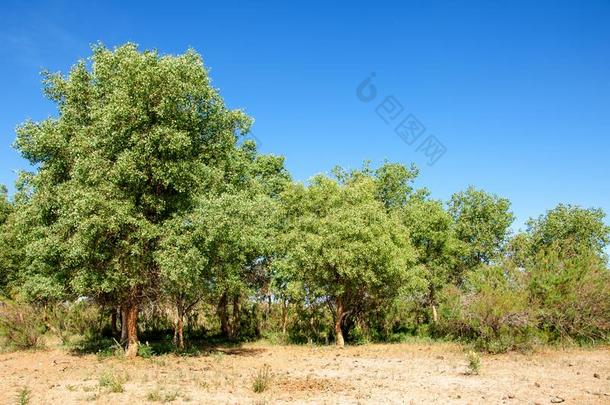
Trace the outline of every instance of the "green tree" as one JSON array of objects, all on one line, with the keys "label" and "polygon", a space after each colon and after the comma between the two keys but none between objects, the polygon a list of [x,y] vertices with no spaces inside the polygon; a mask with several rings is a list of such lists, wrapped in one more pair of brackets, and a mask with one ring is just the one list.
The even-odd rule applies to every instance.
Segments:
[{"label": "green tree", "polygon": [[541,326],[555,338],[599,339],[604,340],[610,338],[610,273],[607,268],[607,256],[604,250],[610,241],[610,227],[604,224],[605,213],[600,209],[587,209],[576,206],[560,204],[545,214],[528,222],[527,242],[521,250],[527,259],[523,261],[529,277],[529,285],[532,303],[540,308]]},{"label": "green tree", "polygon": [[508,200],[475,188],[471,186],[464,191],[453,194],[448,205],[448,210],[454,221],[456,237],[463,243],[462,252],[454,275],[457,282],[460,283],[464,272],[471,269],[480,264],[489,264],[502,253],[509,234],[509,228],[514,219]]},{"label": "green tree", "polygon": [[12,204],[9,200],[7,187],[3,185],[0,185],[0,225],[5,223],[8,217],[12,211]]},{"label": "green tree", "polygon": [[553,245],[560,247],[562,252],[573,255],[591,252],[605,259],[605,248],[610,242],[610,227],[604,223],[605,214],[602,209],[591,208],[587,209],[572,205],[561,204],[536,219],[530,219],[527,224],[533,257],[538,252]]},{"label": "green tree", "polygon": [[397,216],[387,212],[383,203],[378,200],[378,186],[373,177],[361,173],[337,180],[320,175],[312,179],[309,186],[293,185],[284,195],[286,229],[283,241],[285,252],[283,260],[289,263],[287,267],[293,272],[293,278],[301,281],[306,293],[307,303],[325,302],[333,314],[336,345],[344,346],[344,324],[346,317],[372,301],[393,299],[402,285],[408,282],[415,254],[409,241],[407,231]]},{"label": "green tree", "polygon": [[4,291],[10,277],[9,273],[13,273],[14,271],[13,261],[15,254],[15,248],[9,237],[12,233],[11,224],[7,223],[14,207],[8,198],[8,192],[6,186],[0,184],[0,293]]},{"label": "green tree", "polygon": [[44,78],[45,94],[58,105],[58,116],[41,122],[29,121],[18,127],[16,145],[22,155],[39,169],[26,181],[31,192],[27,210],[36,221],[28,268],[42,277],[64,280],[71,293],[99,298],[108,297],[121,306],[128,355],[136,355],[138,346],[137,323],[139,308],[143,297],[157,295],[160,271],[155,259],[160,239],[167,231],[173,218],[194,208],[196,197],[223,180],[222,165],[235,146],[237,136],[248,129],[250,121],[241,111],[227,109],[217,91],[213,88],[200,56],[191,50],[180,56],[161,56],[155,51],[139,52],[135,44],[128,44],[112,50],[96,45],[89,63],[80,60],[67,76],[47,73]]},{"label": "green tree", "polygon": [[[248,141],[232,152],[224,163],[223,174],[224,181],[198,198],[192,210],[175,215],[163,237],[157,259],[161,272],[161,282],[166,293],[176,306],[177,313],[175,339],[177,346],[184,347],[183,320],[194,305],[205,297],[209,300],[216,296],[222,332],[227,338],[236,338],[239,333],[241,296],[250,291],[256,293],[270,283],[267,264],[272,258],[275,235],[277,227],[276,200],[290,178],[284,166],[282,157],[258,154],[253,143]],[[228,301],[232,299],[233,313],[233,322],[229,322]]]},{"label": "green tree", "polygon": [[452,218],[444,208],[442,202],[423,198],[412,198],[404,208],[402,216],[405,224],[408,228],[411,241],[417,252],[417,262],[421,271],[421,277],[425,283],[421,288],[415,289],[412,294],[418,303],[431,310],[432,314],[432,322],[438,322],[437,304],[437,294],[443,287],[451,281],[452,270],[455,266],[460,247],[459,242],[456,238]]}]

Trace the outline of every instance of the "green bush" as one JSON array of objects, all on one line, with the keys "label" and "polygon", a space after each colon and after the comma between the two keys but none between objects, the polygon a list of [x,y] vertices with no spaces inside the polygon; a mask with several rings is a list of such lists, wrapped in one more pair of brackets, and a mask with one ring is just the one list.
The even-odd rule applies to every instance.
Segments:
[{"label": "green bush", "polygon": [[347,338],[347,342],[351,344],[357,345],[361,345],[369,343],[370,341],[369,333],[361,325],[358,324],[349,331]]},{"label": "green bush", "polygon": [[553,340],[572,339],[583,342],[606,341],[610,340],[610,273],[600,258],[592,252],[586,253],[571,254],[557,246],[553,246],[538,253],[533,265],[528,269],[530,277],[529,284],[532,302],[536,302],[539,307],[540,329],[546,331]]},{"label": "green bush", "polygon": [[333,322],[330,312],[324,306],[311,306],[309,307],[301,306],[296,307],[296,315],[292,320],[288,328],[288,338],[291,343],[302,344],[306,343],[323,344],[328,344],[331,339]]},{"label": "green bush", "polygon": [[482,266],[467,275],[462,291],[452,286],[445,288],[441,294],[440,316],[439,323],[435,328],[435,332],[445,336],[473,341],[478,349],[494,353],[504,352],[510,350],[528,350],[536,341],[535,334],[536,319],[535,312],[529,301],[529,296],[522,277],[518,270],[503,266]]},{"label": "green bush", "polygon": [[47,329],[44,322],[43,316],[40,310],[27,303],[7,300],[5,301],[0,301],[0,336],[2,337],[4,346],[8,348],[23,349],[37,348],[43,345],[42,338]]},{"label": "green bush", "polygon": [[45,310],[45,319],[52,332],[56,334],[64,344],[69,344],[72,337],[90,337],[101,336],[107,321],[104,317],[104,315],[97,304],[85,300],[70,303],[64,302],[49,306]]}]

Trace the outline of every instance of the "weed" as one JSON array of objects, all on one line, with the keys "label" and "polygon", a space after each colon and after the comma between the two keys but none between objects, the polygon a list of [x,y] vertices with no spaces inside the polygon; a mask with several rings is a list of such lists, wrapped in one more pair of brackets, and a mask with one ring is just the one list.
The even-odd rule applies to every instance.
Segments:
[{"label": "weed", "polygon": [[261,393],[268,389],[270,385],[271,379],[270,366],[266,364],[257,372],[254,380],[252,388],[255,393]]},{"label": "weed", "polygon": [[159,389],[152,391],[147,394],[147,400],[153,402],[160,402],[162,401],[162,397],[161,393]]},{"label": "weed", "polygon": [[138,355],[143,358],[147,359],[153,357],[154,353],[151,346],[150,346],[147,341],[145,345],[140,345],[138,348]]},{"label": "weed", "polygon": [[151,358],[151,360],[153,364],[158,366],[163,367],[166,365],[166,361],[163,359]]},{"label": "weed", "polygon": [[478,375],[480,371],[481,365],[481,360],[479,354],[472,350],[471,350],[467,353],[466,357],[468,361],[468,374],[471,375]]},{"label": "weed", "polygon": [[148,393],[146,397],[148,401],[155,402],[163,402],[163,403],[176,401],[180,393],[176,390],[165,391],[162,389],[157,388],[157,389]]},{"label": "weed", "polygon": [[113,372],[104,372],[99,378],[99,386],[103,388],[107,388],[110,392],[119,393],[124,392],[123,384],[128,380],[128,376],[125,374],[120,374]]},{"label": "weed", "polygon": [[21,405],[25,405],[29,403],[31,396],[31,390],[27,387],[24,386],[19,392],[17,398],[17,404]]},{"label": "weed", "polygon": [[99,361],[100,360],[110,357],[124,357],[124,349],[116,339],[100,338],[102,339],[85,340],[80,344],[76,346],[76,351],[83,353],[95,352]]},{"label": "weed", "polygon": [[218,361],[222,360],[224,358],[225,354],[223,351],[217,350],[218,351],[213,351],[211,354],[212,358],[213,358]]}]

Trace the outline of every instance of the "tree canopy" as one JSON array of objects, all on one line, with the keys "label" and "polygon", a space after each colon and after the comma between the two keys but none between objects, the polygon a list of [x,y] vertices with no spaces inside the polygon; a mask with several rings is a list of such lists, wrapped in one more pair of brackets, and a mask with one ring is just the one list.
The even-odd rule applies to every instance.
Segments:
[{"label": "tree canopy", "polygon": [[606,251],[610,238],[603,210],[562,204],[529,221],[524,232],[511,229],[514,218],[508,199],[471,187],[456,193],[446,202],[434,199],[426,188],[417,186],[419,169],[392,162],[352,169],[338,167],[303,182],[292,181],[282,156],[261,153],[254,142],[243,139],[253,121],[242,111],[228,108],[212,83],[201,57],[193,50],[174,56],[139,50],[134,43],[109,49],[98,43],[89,59],[77,62],[67,74],[44,72],[44,94],[58,107],[56,116],[40,121],[27,121],[17,128],[16,149],[32,164],[32,171],[20,173],[12,199],[4,186],[0,190],[0,294],[43,309],[88,298],[109,321],[112,337],[120,340],[130,356],[138,353],[139,333],[150,327],[149,319],[170,317],[174,343],[181,351],[188,345],[184,325],[205,324],[205,333],[214,330],[223,339],[247,339],[274,331],[298,341],[346,343],[368,339],[391,340],[408,333],[467,338],[493,351],[517,346],[534,335],[551,340],[556,337],[603,340],[610,338],[610,294]]}]

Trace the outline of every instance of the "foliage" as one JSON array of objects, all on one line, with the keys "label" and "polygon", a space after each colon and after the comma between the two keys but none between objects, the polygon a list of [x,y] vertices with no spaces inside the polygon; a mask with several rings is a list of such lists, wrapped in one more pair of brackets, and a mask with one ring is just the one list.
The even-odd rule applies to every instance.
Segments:
[{"label": "foliage", "polygon": [[286,210],[286,231],[283,243],[285,249],[284,264],[293,277],[303,283],[308,303],[322,302],[330,306],[336,325],[335,330],[339,345],[343,337],[339,328],[343,327],[346,314],[357,315],[360,310],[380,298],[389,298],[396,294],[400,287],[410,282],[409,266],[414,257],[413,249],[410,244],[405,229],[396,216],[386,211],[381,201],[377,200],[377,189],[374,180],[364,173],[357,173],[343,179],[334,179],[323,176],[316,176],[307,188],[295,185],[284,194]]},{"label": "foliage", "polygon": [[48,326],[60,339],[65,344],[69,344],[72,337],[93,337],[101,335],[106,324],[104,321],[104,315],[99,306],[86,300],[82,300],[75,303],[63,302],[47,306],[44,311],[44,315]]},{"label": "foliage", "polygon": [[604,223],[605,213],[600,209],[591,208],[587,209],[572,205],[559,204],[556,208],[550,210],[544,215],[528,221],[528,232],[530,236],[531,247],[534,253],[551,246],[561,250],[563,254],[575,255],[582,254],[586,255],[591,252],[604,259],[606,258],[604,250],[610,241],[610,227]]},{"label": "foliage", "polygon": [[515,217],[510,210],[510,204],[508,200],[470,186],[467,190],[454,194],[448,205],[448,211],[455,221],[455,227],[456,237],[462,242],[464,251],[460,258],[460,263],[455,274],[457,282],[461,281],[463,272],[473,268],[481,263],[489,264],[501,253],[508,236],[509,227]]},{"label": "foliage", "polygon": [[440,321],[436,329],[436,333],[472,340],[479,349],[495,353],[516,349],[522,350],[529,349],[534,342],[536,322],[536,313],[532,308],[529,301],[529,297],[522,274],[516,269],[502,265],[495,266],[481,265],[480,267],[466,274],[465,287],[461,290],[454,286],[447,287],[443,292],[442,303],[440,309]]},{"label": "foliage", "polygon": [[110,355],[123,352],[144,357],[169,352],[188,354],[210,351],[209,345],[230,345],[264,336],[300,344],[357,343],[442,337],[469,341],[477,348],[492,352],[529,348],[540,340],[608,341],[610,337],[610,283],[607,253],[610,234],[603,210],[561,204],[527,223],[527,228],[511,236],[512,213],[508,199],[471,187],[454,194],[448,202],[432,199],[429,190],[416,187],[418,168],[391,162],[349,170],[338,167],[303,184],[292,181],[282,156],[260,154],[254,142],[242,139],[252,120],[241,111],[229,109],[213,85],[200,56],[193,49],[174,57],[127,44],[111,50],[98,43],[89,59],[80,61],[66,74],[44,72],[44,94],[58,107],[56,116],[39,122],[27,121],[18,127],[15,147],[31,164],[32,172],[20,172],[13,197],[0,186],[0,294],[6,298],[0,306],[0,330],[7,344],[20,348],[39,346],[43,334],[50,332],[78,351]]},{"label": "foliage", "polygon": [[530,274],[529,287],[532,302],[539,305],[541,329],[549,332],[555,340],[568,337],[583,341],[608,341],[610,337],[610,273],[597,254],[592,252],[575,256],[565,253],[560,243],[553,243],[550,247],[539,252],[532,267],[528,269]]},{"label": "foliage", "polygon": [[24,302],[12,301],[5,300],[0,302],[0,336],[3,340],[2,344],[8,348],[23,349],[29,349],[41,347],[43,344],[43,336],[47,329],[40,309],[34,307]]}]

